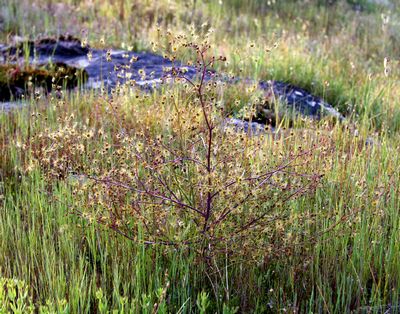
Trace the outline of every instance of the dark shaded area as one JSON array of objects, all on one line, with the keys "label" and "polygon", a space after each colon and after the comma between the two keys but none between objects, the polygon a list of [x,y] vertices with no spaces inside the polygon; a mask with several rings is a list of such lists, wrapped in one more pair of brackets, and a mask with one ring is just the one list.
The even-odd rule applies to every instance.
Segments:
[{"label": "dark shaded area", "polygon": [[87,80],[87,75],[84,70],[74,68],[62,63],[58,63],[54,64],[49,64],[41,66],[20,66],[16,64],[0,65],[0,101],[7,101],[11,99],[17,99],[22,97],[31,95],[40,88],[47,92],[49,92],[54,89],[60,89],[65,88],[69,89],[78,86],[79,82]]}]

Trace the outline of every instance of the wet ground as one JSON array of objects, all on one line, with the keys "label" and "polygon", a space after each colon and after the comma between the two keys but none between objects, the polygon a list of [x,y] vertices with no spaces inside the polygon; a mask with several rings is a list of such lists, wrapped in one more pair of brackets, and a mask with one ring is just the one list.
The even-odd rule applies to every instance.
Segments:
[{"label": "wet ground", "polygon": [[[161,81],[166,76],[166,68],[183,68],[179,62],[172,62],[159,55],[147,52],[136,52],[117,50],[90,49],[89,47],[84,47],[78,39],[70,37],[61,37],[57,39],[44,39],[36,41],[23,41],[17,44],[8,46],[0,44],[0,64],[17,64],[28,61],[31,66],[43,66],[49,64],[59,64],[69,68],[84,71],[85,77],[82,88],[91,89],[106,88],[109,92],[119,84],[126,83],[146,89],[157,88]],[[323,115],[329,115],[342,119],[341,115],[331,106],[320,98],[315,96],[304,90],[283,82],[275,81],[264,81],[258,83],[258,87],[263,91],[266,99],[277,99],[290,109],[305,115],[319,118]],[[13,95],[10,86],[0,85],[0,95],[9,94],[17,99],[19,95]],[[195,68],[185,66],[185,76],[194,79],[197,73]],[[262,113],[258,120],[266,120]],[[268,113],[268,107],[263,111]],[[9,100],[4,96],[2,100]],[[219,79],[224,79],[222,74]],[[209,78],[214,74],[210,73]]]}]

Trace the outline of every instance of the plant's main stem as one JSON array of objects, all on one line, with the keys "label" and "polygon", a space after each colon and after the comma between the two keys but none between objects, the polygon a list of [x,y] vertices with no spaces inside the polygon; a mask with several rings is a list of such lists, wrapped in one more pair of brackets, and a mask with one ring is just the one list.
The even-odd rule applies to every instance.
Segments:
[{"label": "plant's main stem", "polygon": [[207,71],[207,65],[205,61],[204,55],[205,51],[198,51],[201,58],[202,64],[202,71],[201,80],[197,91],[198,93],[200,104],[202,108],[203,115],[207,126],[208,131],[207,152],[206,158],[207,160],[208,187],[206,205],[204,216],[204,220],[203,233],[206,233],[208,229],[208,224],[210,217],[212,209],[212,195],[211,191],[212,183],[212,167],[211,156],[212,152],[213,130],[213,126],[207,111],[206,104],[203,95],[204,82]]}]

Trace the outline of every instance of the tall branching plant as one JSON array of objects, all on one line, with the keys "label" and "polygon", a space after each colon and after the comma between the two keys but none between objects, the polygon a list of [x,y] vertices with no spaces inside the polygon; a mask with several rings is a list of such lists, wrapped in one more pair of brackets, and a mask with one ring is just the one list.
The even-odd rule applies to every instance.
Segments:
[{"label": "tall branching plant", "polygon": [[[167,34],[163,35],[169,51],[164,57],[174,62],[174,66],[167,68],[163,83],[174,82],[175,89],[169,90],[169,97],[163,96],[163,104],[170,107],[170,113],[165,125],[158,128],[158,136],[147,125],[128,133],[128,128],[122,125],[124,132],[115,143],[114,157],[118,160],[109,170],[98,175],[88,175],[93,183],[91,196],[92,212],[97,214],[92,218],[106,225],[120,234],[134,241],[143,241],[147,244],[159,244],[171,246],[189,246],[195,249],[207,260],[221,253],[245,254],[252,252],[254,258],[265,254],[265,247],[271,253],[278,242],[292,243],[293,231],[307,219],[294,221],[290,213],[290,201],[314,190],[320,181],[322,174],[312,172],[314,162],[323,163],[323,155],[330,153],[330,148],[317,147],[306,151],[299,148],[287,151],[281,142],[276,141],[276,152],[266,152],[271,134],[253,136],[237,130],[226,123],[224,112],[223,93],[224,84],[215,71],[215,64],[226,61],[225,57],[212,55],[207,33],[201,41],[193,31],[191,36]],[[189,69],[174,61],[182,49],[195,57],[195,62],[189,62]],[[117,112],[113,111],[118,121],[123,121]],[[78,214],[88,215],[78,210]],[[315,158],[316,152],[320,158]]]},{"label": "tall branching plant", "polygon": [[[72,211],[90,221],[100,223],[128,239],[146,244],[189,248],[199,254],[200,260],[213,267],[221,260],[241,258],[262,263],[272,257],[291,254],[313,239],[313,225],[318,221],[312,209],[301,212],[294,210],[295,198],[311,196],[321,180],[323,170],[327,168],[333,145],[329,137],[316,137],[313,144],[304,149],[295,145],[297,141],[284,141],[285,137],[269,132],[257,135],[242,131],[227,122],[226,83],[216,70],[216,64],[226,62],[226,57],[215,55],[209,43],[210,31],[201,38],[192,30],[189,36],[168,32],[160,35],[160,43],[152,48],[167,51],[164,57],[173,62],[165,70],[161,95],[143,95],[143,101],[157,109],[152,111],[145,108],[146,104],[136,104],[141,110],[131,106],[131,81],[120,85],[112,95],[99,97],[99,103],[105,103],[109,109],[97,117],[105,120],[100,125],[109,125],[109,130],[99,129],[87,122],[76,122],[73,115],[59,118],[59,130],[40,132],[31,141],[34,158],[48,176],[54,178],[69,178],[73,185],[73,192],[77,197]],[[251,104],[247,105],[250,116],[260,95],[253,88],[249,88]],[[175,61],[184,55],[194,58],[185,66]],[[151,104],[151,96],[156,105]],[[147,74],[141,69],[142,76]]]}]

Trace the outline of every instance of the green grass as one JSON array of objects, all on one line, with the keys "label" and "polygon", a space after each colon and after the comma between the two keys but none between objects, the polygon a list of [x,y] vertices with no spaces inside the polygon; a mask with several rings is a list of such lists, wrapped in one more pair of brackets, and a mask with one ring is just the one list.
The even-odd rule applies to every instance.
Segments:
[{"label": "green grass", "polygon": [[[193,19],[189,18],[193,8],[182,2],[174,2],[176,10],[171,14],[166,2],[146,2],[132,10],[127,9],[138,2],[125,0],[113,5],[107,1],[99,1],[93,6],[66,1],[67,10],[74,10],[74,24],[62,16],[56,21],[52,1],[35,1],[45,9],[44,13],[26,1],[0,1],[5,28],[0,37],[5,40],[9,33],[35,37],[40,33],[56,34],[67,30],[81,37],[81,28],[89,29],[89,42],[97,46],[101,36],[106,35],[107,45],[134,44],[136,48],[146,49],[157,36],[153,26],[159,16],[162,25],[175,31],[182,30],[192,21],[198,26],[207,21],[215,30],[212,41],[215,51],[228,56],[229,64],[220,69],[243,77],[284,80],[305,88],[326,99],[349,117],[349,121],[342,125],[328,122],[295,121],[293,130],[284,130],[281,137],[265,139],[266,162],[277,163],[280,151],[284,154],[297,147],[311,148],[314,143],[335,147],[323,166],[316,154],[309,171],[324,171],[324,178],[314,193],[289,202],[284,209],[283,228],[279,223],[268,225],[276,243],[271,252],[256,251],[239,257],[225,255],[217,257],[214,269],[206,265],[191,247],[147,246],[143,244],[145,231],[139,226],[136,241],[132,241],[105,227],[71,213],[73,209],[86,206],[70,178],[55,178],[34,157],[38,133],[50,134],[66,125],[63,119],[73,113],[76,124],[104,130],[104,138],[86,141],[87,154],[73,155],[74,166],[81,170],[91,169],[93,158],[100,159],[98,167],[103,170],[110,166],[100,153],[106,143],[115,144],[120,123],[107,111],[108,105],[101,96],[80,93],[68,95],[64,104],[45,98],[19,110],[0,114],[0,309],[0,313],[24,313],[29,305],[43,313],[117,313],[160,313],[261,312],[336,313],[353,312],[382,313],[391,305],[395,313],[400,303],[400,186],[400,144],[399,75],[396,58],[399,52],[398,23],[392,23],[382,31],[380,14],[387,9],[372,5],[360,13],[350,10],[347,1],[331,6],[316,1],[300,7],[296,1],[283,1],[269,7],[262,1],[225,1],[222,6],[216,2],[197,2]],[[116,98],[118,110],[132,130],[147,126],[153,134],[170,134],[167,127],[160,127],[156,122],[167,122],[175,104],[179,108],[188,108],[188,98],[178,89],[174,101],[164,101],[163,95],[171,95],[166,90],[146,96]],[[229,105],[238,99],[245,103],[250,97],[239,88],[225,87],[218,97]],[[383,57],[392,58],[392,71],[389,77],[383,75]],[[19,292],[13,297],[11,279],[17,279]],[[398,5],[391,13],[391,22],[399,18]],[[96,31],[99,25],[107,26],[104,34]],[[372,146],[364,144],[368,137],[375,139]],[[115,156],[110,155],[112,165],[117,163]]]}]

